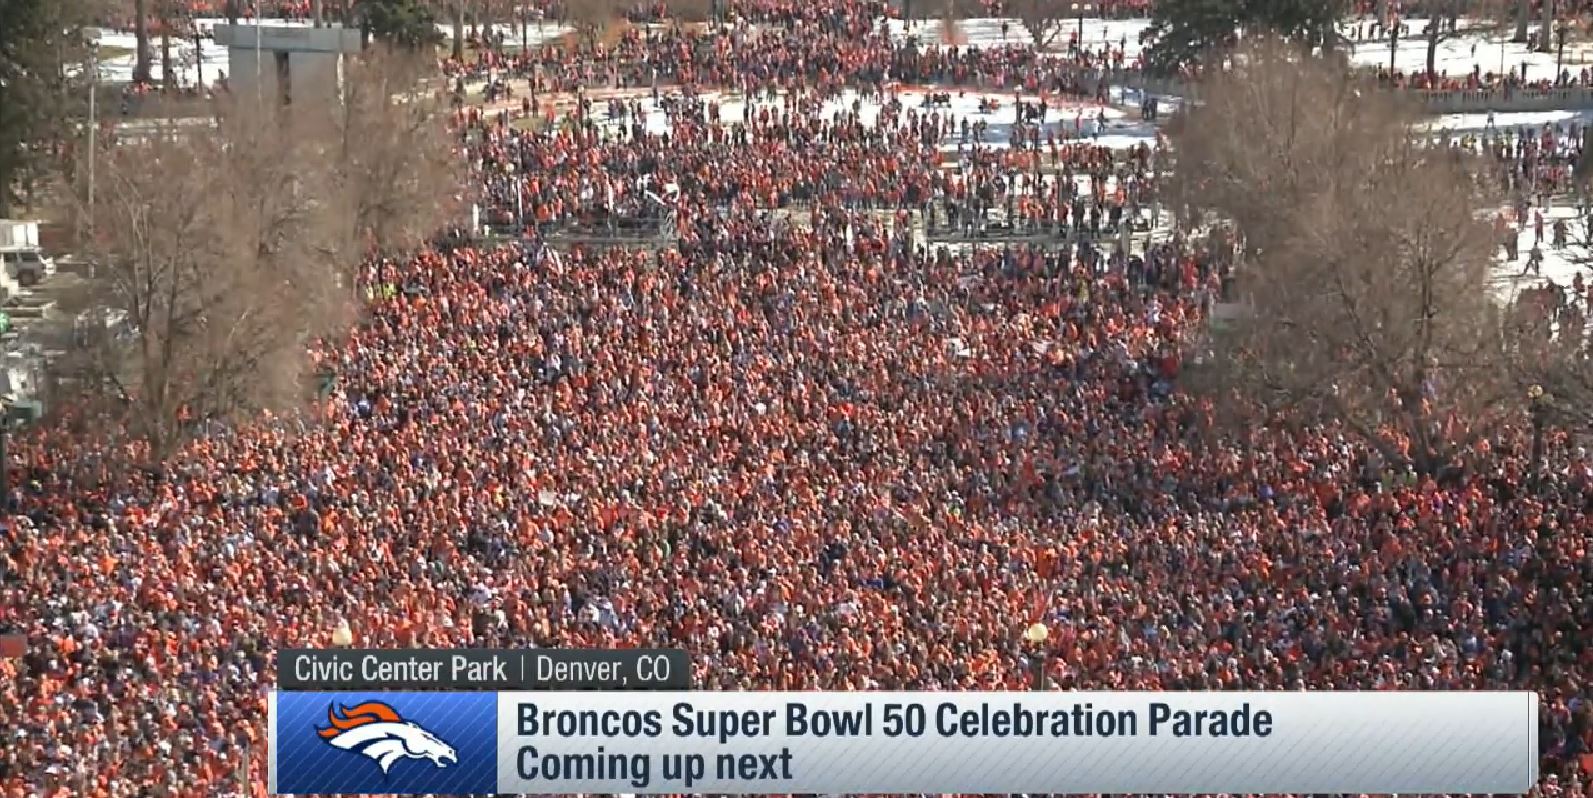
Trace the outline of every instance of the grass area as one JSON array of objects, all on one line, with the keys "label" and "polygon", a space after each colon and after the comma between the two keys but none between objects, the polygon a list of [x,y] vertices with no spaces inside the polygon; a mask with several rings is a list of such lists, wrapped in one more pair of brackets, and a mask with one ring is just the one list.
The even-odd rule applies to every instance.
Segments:
[{"label": "grass area", "polygon": [[516,118],[510,123],[512,128],[521,131],[537,132],[543,129],[543,120],[535,116]]},{"label": "grass area", "polygon": [[134,48],[111,46],[101,46],[99,49],[99,59],[103,62],[123,58],[132,57],[135,53]]}]

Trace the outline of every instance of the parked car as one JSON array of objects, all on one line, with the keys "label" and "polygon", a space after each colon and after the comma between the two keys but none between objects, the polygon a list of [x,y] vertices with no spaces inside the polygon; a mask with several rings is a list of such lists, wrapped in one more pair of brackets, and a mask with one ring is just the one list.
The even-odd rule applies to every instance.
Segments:
[{"label": "parked car", "polygon": [[55,263],[40,250],[35,248],[21,248],[0,250],[0,262],[3,262],[6,274],[23,286],[33,286],[55,271]]}]

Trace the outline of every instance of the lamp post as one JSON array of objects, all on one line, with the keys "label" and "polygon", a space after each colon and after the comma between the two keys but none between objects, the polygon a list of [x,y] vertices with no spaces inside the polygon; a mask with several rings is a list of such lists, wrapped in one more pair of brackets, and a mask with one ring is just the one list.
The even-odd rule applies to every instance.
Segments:
[{"label": "lamp post", "polygon": [[251,21],[255,27],[254,48],[254,81],[256,89],[256,107],[263,107],[262,46],[262,33],[259,4],[257,0],[251,6]]},{"label": "lamp post", "polygon": [[1084,20],[1086,13],[1093,11],[1093,4],[1086,2],[1076,2],[1070,5],[1076,17],[1078,48],[1081,52],[1084,48]]},{"label": "lamp post", "polygon": [[1047,655],[1045,644],[1049,636],[1049,630],[1043,622],[1037,622],[1024,629],[1023,638],[1029,645],[1031,649],[1030,661],[1031,675],[1030,689],[1037,691],[1045,689],[1045,675]]},{"label": "lamp post", "polygon": [[1542,386],[1535,384],[1528,387],[1527,394],[1532,431],[1529,471],[1532,486],[1537,487],[1541,480],[1541,466],[1543,454],[1543,441],[1548,411],[1553,401],[1553,395],[1544,391]]},{"label": "lamp post", "polygon": [[529,39],[529,19],[530,9],[527,4],[523,3],[517,7],[519,13],[521,34],[520,39],[522,61],[528,63],[530,50]]},{"label": "lamp post", "polygon": [[94,226],[95,192],[95,165],[98,135],[97,122],[97,101],[99,66],[99,41],[91,41],[89,45],[90,64],[89,73],[89,106],[87,156],[88,178],[86,212],[88,232],[92,235]]}]

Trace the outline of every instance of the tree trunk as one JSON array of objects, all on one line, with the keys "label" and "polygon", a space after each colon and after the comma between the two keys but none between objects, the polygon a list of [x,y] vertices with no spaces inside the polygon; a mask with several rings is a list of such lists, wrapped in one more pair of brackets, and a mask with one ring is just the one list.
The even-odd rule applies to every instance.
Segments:
[{"label": "tree trunk", "polygon": [[136,54],[134,71],[132,79],[134,83],[149,83],[151,72],[151,52],[147,19],[147,0],[134,0],[134,12],[135,16],[134,25]]},{"label": "tree trunk", "polygon": [[239,20],[239,0],[227,0],[225,7],[225,13],[229,25],[236,26]]},{"label": "tree trunk", "polygon": [[1554,21],[1556,9],[1555,0],[1542,0],[1542,15],[1537,44],[1537,51],[1543,53],[1553,52],[1554,42]]},{"label": "tree trunk", "polygon": [[171,40],[170,36],[171,22],[169,14],[163,14],[161,20],[161,63],[163,74],[161,83],[163,87],[170,89],[176,84],[171,55]]},{"label": "tree trunk", "polygon": [[451,18],[453,38],[452,47],[452,57],[457,61],[464,61],[464,39],[465,35],[464,14],[461,2],[452,2],[449,8]]},{"label": "tree trunk", "polygon": [[318,28],[323,27],[323,0],[311,0],[311,7],[312,27]]},{"label": "tree trunk", "polygon": [[1579,182],[1578,191],[1587,191],[1587,183],[1590,175],[1593,175],[1593,127],[1584,127],[1582,131],[1582,147],[1578,162],[1575,169],[1575,174]]},{"label": "tree trunk", "polygon": [[497,26],[501,21],[510,32],[513,28],[512,9],[500,10],[496,4],[490,4],[486,16],[488,29],[494,51],[502,56],[505,51],[507,34],[500,36]]},{"label": "tree trunk", "polygon": [[1511,40],[1514,43],[1525,43],[1528,39],[1528,29],[1531,13],[1531,0],[1517,0],[1515,15],[1515,30]]},{"label": "tree trunk", "polygon": [[1429,20],[1429,28],[1427,40],[1426,71],[1430,84],[1436,79],[1436,54],[1441,37],[1439,31],[1442,23],[1440,19],[1434,18]]}]

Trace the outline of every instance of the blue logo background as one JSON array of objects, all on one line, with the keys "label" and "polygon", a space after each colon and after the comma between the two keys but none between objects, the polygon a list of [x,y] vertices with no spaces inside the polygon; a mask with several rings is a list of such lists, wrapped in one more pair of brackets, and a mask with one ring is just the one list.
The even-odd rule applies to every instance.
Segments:
[{"label": "blue logo background", "polygon": [[[493,693],[383,693],[279,692],[276,696],[277,707],[275,752],[276,794],[488,794],[497,792],[497,695]],[[427,759],[399,759],[385,775],[375,760],[360,753],[336,748],[317,734],[318,729],[328,727],[328,706],[354,706],[367,700],[388,703],[405,721],[412,721],[452,746],[458,754],[459,763],[440,769]]]}]

